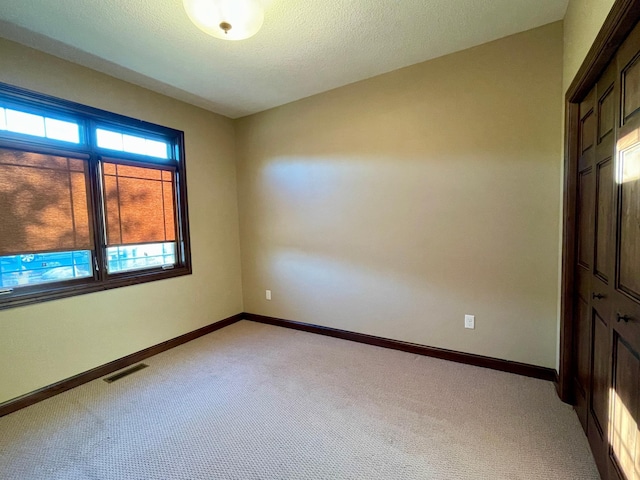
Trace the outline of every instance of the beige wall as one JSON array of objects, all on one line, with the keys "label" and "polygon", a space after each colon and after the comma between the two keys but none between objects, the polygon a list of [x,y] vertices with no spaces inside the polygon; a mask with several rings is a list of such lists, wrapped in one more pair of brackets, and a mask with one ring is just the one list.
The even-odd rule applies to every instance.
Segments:
[{"label": "beige wall", "polygon": [[178,129],[185,131],[191,236],[193,253],[193,275],[40,304],[0,311],[0,402],[10,399],[242,311],[235,160],[234,127],[231,120],[28,48],[0,39],[0,81]]},{"label": "beige wall", "polygon": [[564,48],[563,71],[563,94],[566,92],[587,54],[613,5],[615,0],[570,0],[564,22]]},{"label": "beige wall", "polygon": [[[347,86],[236,121],[244,303],[246,311],[550,367],[556,366],[557,320],[557,283],[561,142],[562,26],[560,22]],[[476,314],[476,331],[462,328],[465,313]],[[273,301],[265,301],[265,289],[272,289]]]}]

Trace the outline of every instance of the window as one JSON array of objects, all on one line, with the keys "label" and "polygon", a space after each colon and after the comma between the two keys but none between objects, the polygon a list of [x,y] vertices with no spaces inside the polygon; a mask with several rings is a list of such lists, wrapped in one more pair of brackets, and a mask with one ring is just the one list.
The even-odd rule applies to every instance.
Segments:
[{"label": "window", "polygon": [[18,110],[7,108],[0,108],[0,130],[41,137],[45,137],[49,139],[75,143],[80,143],[79,128],[78,123],[65,121],[33,114]]},{"label": "window", "polygon": [[175,130],[0,84],[0,309],[8,307],[172,277],[191,273],[183,133]]},{"label": "window", "polygon": [[96,129],[97,139],[97,145],[102,148],[120,151],[137,154],[147,155],[164,159],[168,159],[168,145],[165,141],[152,140],[147,138],[115,132],[103,129]]}]

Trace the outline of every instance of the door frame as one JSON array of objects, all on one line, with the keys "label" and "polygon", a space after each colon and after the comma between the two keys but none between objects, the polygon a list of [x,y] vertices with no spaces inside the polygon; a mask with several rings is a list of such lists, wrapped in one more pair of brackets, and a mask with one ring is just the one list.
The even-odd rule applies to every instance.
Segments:
[{"label": "door frame", "polygon": [[596,82],[615,55],[618,49],[635,26],[640,20],[640,0],[615,0],[610,12],[568,90],[565,97],[564,174],[563,201],[562,267],[561,286],[560,341],[559,373],[556,387],[559,397],[566,403],[574,403],[572,384],[575,367],[573,353],[574,309],[574,295],[576,235],[577,177],[579,150],[579,126],[580,118],[579,105]]}]

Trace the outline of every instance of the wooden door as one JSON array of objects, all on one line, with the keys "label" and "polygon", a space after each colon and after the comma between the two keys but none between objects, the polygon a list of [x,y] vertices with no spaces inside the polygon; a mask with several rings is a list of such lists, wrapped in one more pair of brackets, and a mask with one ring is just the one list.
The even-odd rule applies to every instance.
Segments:
[{"label": "wooden door", "polygon": [[640,27],[636,27],[623,44],[613,60],[581,103],[579,108],[577,189],[576,248],[573,348],[573,388],[576,411],[586,433],[599,470],[604,479],[640,480],[640,282]]},{"label": "wooden door", "polygon": [[615,244],[614,176],[615,164],[615,100],[617,92],[616,65],[612,63],[580,105],[580,110],[577,219],[575,324],[574,337],[574,362],[575,366],[574,393],[576,411],[589,440],[596,462],[601,473],[607,473],[609,393],[611,362],[611,342],[610,326],[613,292]]},{"label": "wooden door", "polygon": [[616,253],[613,258],[616,274],[613,287],[611,322],[612,358],[610,393],[608,467],[609,479],[640,480],[640,239],[640,25],[631,33],[620,49],[616,58],[617,80],[620,84],[615,155],[615,196],[616,210],[615,227]]},{"label": "wooden door", "polygon": [[593,265],[595,185],[595,135],[596,127],[595,86],[580,105],[579,150],[577,189],[577,208],[576,283],[576,296],[575,301],[576,323],[574,331],[574,359],[575,367],[574,386],[575,408],[584,430],[588,433],[588,418],[591,377],[590,372],[592,353],[591,343],[592,331],[590,317],[591,280]]}]

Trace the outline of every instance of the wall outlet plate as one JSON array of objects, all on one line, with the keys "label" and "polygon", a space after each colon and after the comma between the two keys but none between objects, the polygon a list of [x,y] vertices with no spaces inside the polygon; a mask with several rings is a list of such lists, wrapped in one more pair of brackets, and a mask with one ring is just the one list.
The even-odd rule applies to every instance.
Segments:
[{"label": "wall outlet plate", "polygon": [[266,300],[271,300],[271,290],[266,290],[265,292],[265,296]]},{"label": "wall outlet plate", "polygon": [[474,329],[475,327],[475,316],[473,315],[465,315],[465,328],[468,329]]}]

